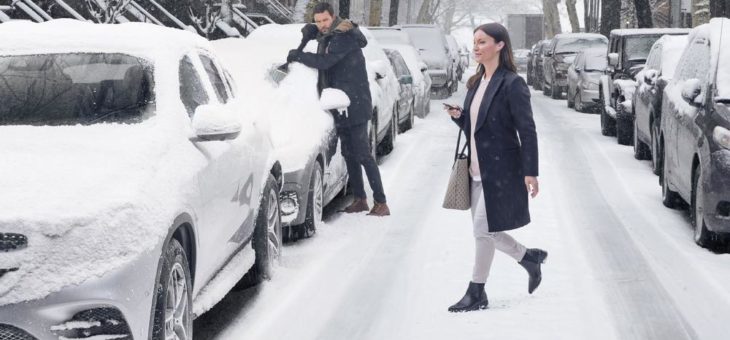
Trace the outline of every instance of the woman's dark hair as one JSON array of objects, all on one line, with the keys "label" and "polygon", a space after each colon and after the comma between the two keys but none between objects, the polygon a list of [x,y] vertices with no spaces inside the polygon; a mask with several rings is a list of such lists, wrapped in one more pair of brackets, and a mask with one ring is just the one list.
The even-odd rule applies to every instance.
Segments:
[{"label": "woman's dark hair", "polygon": [[317,14],[327,12],[332,16],[334,17],[334,10],[331,4],[327,2],[320,2],[315,5],[315,6],[313,10],[313,14]]},{"label": "woman's dark hair", "polygon": [[[504,47],[501,49],[499,59],[499,67],[503,67],[512,72],[516,72],[510,38],[507,29],[502,25],[498,23],[490,23],[481,25],[474,30],[474,34],[479,30],[494,39],[496,43],[504,42]],[[484,76],[485,71],[483,66],[480,63],[477,68],[477,73],[470,78],[467,83],[467,88],[469,89],[473,88],[479,79]]]}]

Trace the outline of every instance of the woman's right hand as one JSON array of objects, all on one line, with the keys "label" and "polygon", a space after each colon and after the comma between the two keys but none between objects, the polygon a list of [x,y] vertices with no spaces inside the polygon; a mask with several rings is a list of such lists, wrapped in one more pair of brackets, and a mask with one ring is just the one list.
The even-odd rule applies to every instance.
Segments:
[{"label": "woman's right hand", "polygon": [[452,108],[446,109],[447,113],[453,118],[456,119],[460,118],[462,113],[462,109],[457,107],[458,108]]}]

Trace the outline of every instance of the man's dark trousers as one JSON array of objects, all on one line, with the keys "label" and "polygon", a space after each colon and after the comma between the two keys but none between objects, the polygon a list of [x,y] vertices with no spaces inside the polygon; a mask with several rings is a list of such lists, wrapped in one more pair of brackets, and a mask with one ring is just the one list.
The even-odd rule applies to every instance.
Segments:
[{"label": "man's dark trousers", "polygon": [[370,151],[370,147],[367,128],[368,128],[368,122],[347,127],[338,127],[337,130],[341,143],[342,154],[345,160],[349,176],[349,181],[355,198],[366,199],[361,166],[364,167],[371,189],[372,189],[375,202],[380,203],[386,203],[386,199],[383,188],[380,174],[378,166]]}]

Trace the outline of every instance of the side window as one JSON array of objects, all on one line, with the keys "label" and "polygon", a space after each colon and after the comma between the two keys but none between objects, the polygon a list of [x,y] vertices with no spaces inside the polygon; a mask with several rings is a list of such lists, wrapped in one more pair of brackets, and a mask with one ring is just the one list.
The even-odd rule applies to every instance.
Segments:
[{"label": "side window", "polygon": [[410,75],[410,72],[407,65],[403,59],[399,54],[395,59],[397,67],[401,70],[399,72],[403,75]]},{"label": "side window", "polygon": [[218,98],[220,103],[228,103],[228,95],[224,81],[212,59],[211,59],[205,55],[201,54],[200,57],[205,70],[215,90],[216,94]]},{"label": "side window", "polygon": [[573,66],[575,67],[573,68],[581,68],[583,65],[584,54],[583,53],[579,53],[574,60]]},{"label": "side window", "polygon": [[660,44],[656,44],[652,49],[649,54],[647,58],[646,64],[646,68],[649,69],[657,70],[659,69],[660,61],[662,47]]},{"label": "side window", "polygon": [[186,109],[188,115],[192,118],[198,106],[207,104],[209,100],[202,82],[192,62],[188,56],[185,56],[181,61],[179,67],[180,98]]},{"label": "side window", "polygon": [[678,74],[679,80],[685,80],[694,78],[699,79],[702,83],[706,82],[708,75],[710,63],[710,47],[703,38],[698,38],[693,41],[687,49],[682,57],[680,69],[678,69]]}]

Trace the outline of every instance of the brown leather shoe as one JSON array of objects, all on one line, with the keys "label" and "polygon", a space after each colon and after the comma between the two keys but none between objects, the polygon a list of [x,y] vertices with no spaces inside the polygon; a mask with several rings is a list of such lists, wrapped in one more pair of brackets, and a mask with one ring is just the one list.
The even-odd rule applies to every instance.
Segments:
[{"label": "brown leather shoe", "polygon": [[388,216],[390,215],[390,211],[388,206],[387,203],[381,203],[375,202],[375,203],[372,209],[367,215],[383,217],[381,216]]},{"label": "brown leather shoe", "polygon": [[341,212],[348,213],[357,213],[367,211],[369,210],[369,205],[368,207],[367,199],[361,199],[355,198],[351,204],[348,207],[341,211]]}]

